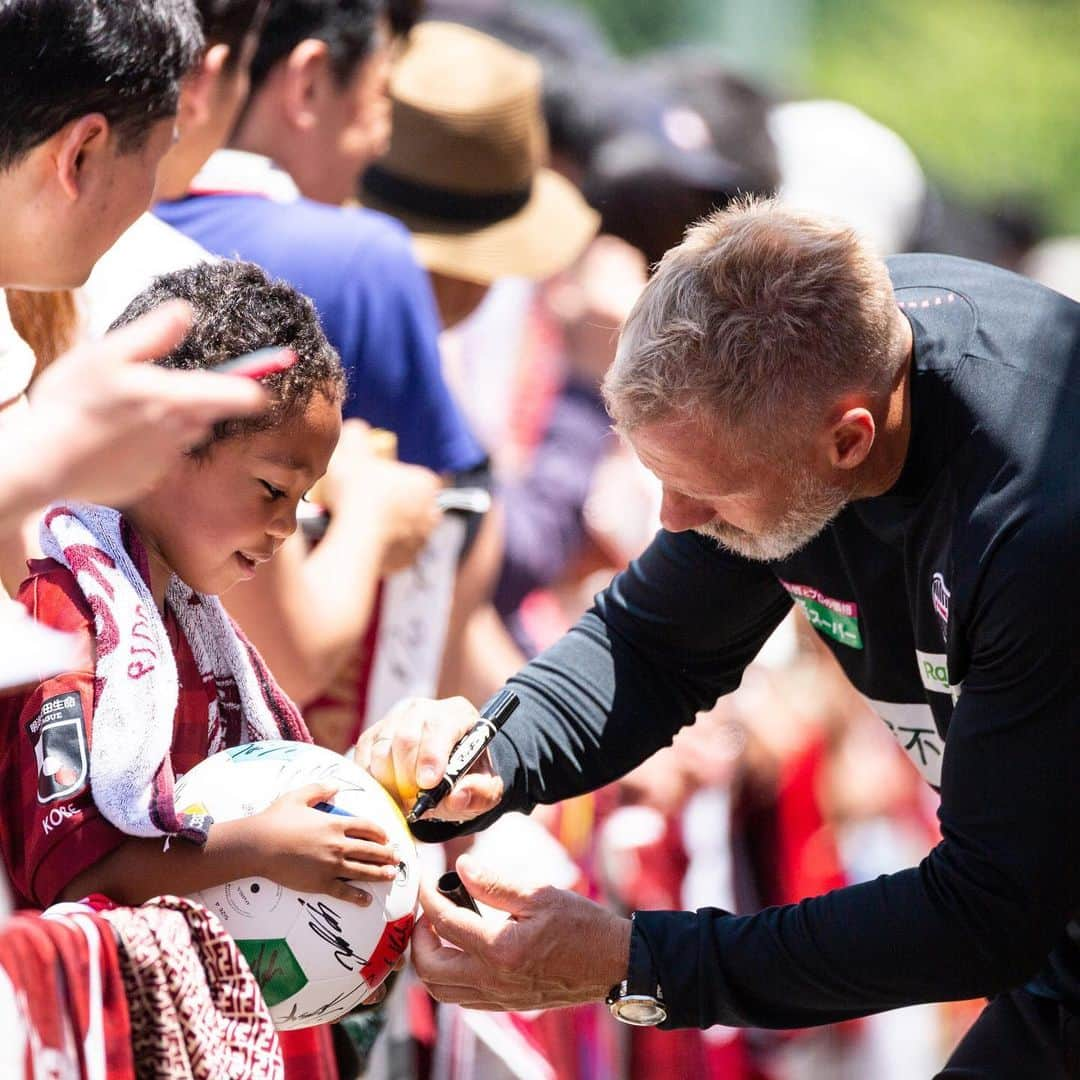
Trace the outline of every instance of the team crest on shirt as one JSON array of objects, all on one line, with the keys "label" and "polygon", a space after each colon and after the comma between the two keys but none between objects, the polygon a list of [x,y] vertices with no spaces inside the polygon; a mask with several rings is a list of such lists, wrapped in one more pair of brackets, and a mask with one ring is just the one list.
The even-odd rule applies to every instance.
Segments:
[{"label": "team crest on shirt", "polygon": [[939,572],[935,572],[932,577],[931,586],[931,596],[933,608],[940,621],[943,638],[947,638],[949,607],[951,593],[945,583],[943,575]]},{"label": "team crest on shirt", "polygon": [[43,702],[37,716],[27,724],[27,731],[34,748],[37,765],[37,801],[44,804],[71,798],[85,789],[88,776],[88,755],[85,722],[80,694],[74,691],[54,696]]}]

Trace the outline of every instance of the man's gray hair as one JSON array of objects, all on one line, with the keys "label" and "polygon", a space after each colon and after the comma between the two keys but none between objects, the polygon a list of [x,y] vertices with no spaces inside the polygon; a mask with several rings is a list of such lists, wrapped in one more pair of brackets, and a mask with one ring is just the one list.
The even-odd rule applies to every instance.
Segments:
[{"label": "man's gray hair", "polygon": [[786,208],[774,199],[744,198],[690,227],[682,243],[666,254],[625,322],[615,359],[604,381],[604,399],[617,427],[625,432],[679,412],[694,418],[711,430],[733,428],[777,436],[801,419],[819,421],[832,402],[846,391],[888,392],[900,369],[898,312],[886,266],[848,227]]}]

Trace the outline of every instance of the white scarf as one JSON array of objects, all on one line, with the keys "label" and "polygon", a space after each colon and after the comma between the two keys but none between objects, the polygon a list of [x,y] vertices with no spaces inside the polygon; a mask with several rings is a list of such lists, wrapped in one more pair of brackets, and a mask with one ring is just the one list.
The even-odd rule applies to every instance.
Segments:
[{"label": "white scarf", "polygon": [[[95,803],[105,818],[125,834],[143,837],[182,835],[197,842],[205,841],[210,821],[205,815],[179,815],[175,809],[170,751],[179,690],[177,668],[165,624],[155,604],[145,575],[136,565],[125,544],[127,538],[136,558],[146,559],[140,543],[113,508],[73,503],[51,507],[42,522],[41,539],[44,554],[69,568],[94,614],[96,642],[95,693],[90,752],[90,773]],[[241,742],[269,739],[311,741],[296,708],[276,684],[259,657],[216,597],[197,594],[173,575],[165,598],[190,646],[201,675],[213,679],[218,693],[208,716],[211,731],[233,729]]]}]

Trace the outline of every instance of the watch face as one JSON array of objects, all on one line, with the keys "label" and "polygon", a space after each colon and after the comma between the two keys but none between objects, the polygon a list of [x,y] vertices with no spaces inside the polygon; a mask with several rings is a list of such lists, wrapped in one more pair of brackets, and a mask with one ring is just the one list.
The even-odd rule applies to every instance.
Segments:
[{"label": "watch face", "polygon": [[654,1026],[666,1019],[666,1010],[653,998],[641,995],[630,995],[615,1002],[612,1007],[612,1011],[617,1018],[623,1022],[636,1026]]}]

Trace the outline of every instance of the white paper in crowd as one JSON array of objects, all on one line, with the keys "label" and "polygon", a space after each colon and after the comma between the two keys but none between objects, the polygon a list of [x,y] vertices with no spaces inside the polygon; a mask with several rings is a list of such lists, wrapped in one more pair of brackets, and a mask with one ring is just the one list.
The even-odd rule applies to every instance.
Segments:
[{"label": "white paper in crowd", "polygon": [[479,514],[487,513],[490,509],[492,504],[492,497],[488,489],[477,487],[448,487],[440,490],[436,495],[436,505],[441,511],[455,510]]},{"label": "white paper in crowd", "polygon": [[18,1077],[23,1074],[27,1050],[27,1028],[17,992],[11,981],[4,970],[0,967],[0,1075],[7,1077]]},{"label": "white paper in crowd", "polygon": [[82,638],[78,635],[61,632],[35,622],[19,604],[0,600],[0,690],[9,689],[39,682],[85,662]]},{"label": "white paper in crowd", "polygon": [[466,523],[459,515],[447,515],[438,525],[413,565],[391,576],[385,584],[382,597],[378,634],[368,692],[366,715],[374,721],[380,718],[404,697],[432,697],[436,692],[459,558],[465,539]]}]

